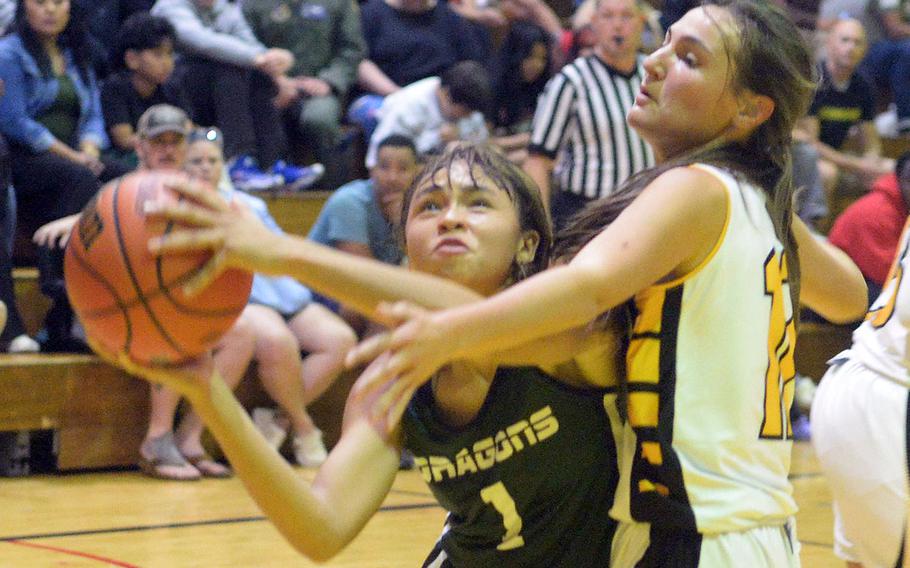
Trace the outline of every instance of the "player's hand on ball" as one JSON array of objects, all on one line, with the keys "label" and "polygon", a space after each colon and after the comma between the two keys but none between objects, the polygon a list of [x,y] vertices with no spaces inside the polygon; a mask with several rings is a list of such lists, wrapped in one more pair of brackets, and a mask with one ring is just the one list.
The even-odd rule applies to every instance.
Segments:
[{"label": "player's hand on ball", "polygon": [[212,254],[211,258],[183,288],[185,293],[192,296],[200,292],[228,268],[236,268],[254,272],[272,273],[281,268],[269,266],[273,259],[270,253],[275,248],[270,242],[280,240],[282,236],[273,232],[261,222],[254,212],[242,206],[228,202],[210,186],[201,182],[176,179],[165,184],[186,199],[176,203],[148,203],[145,212],[150,219],[157,218],[174,222],[181,226],[167,234],[149,241],[149,250],[156,255],[176,255],[206,251]]},{"label": "player's hand on ball", "polygon": [[145,365],[134,360],[125,352],[116,353],[106,348],[98,341],[88,336],[87,341],[92,349],[97,355],[110,364],[120,368],[130,374],[144,379],[150,382],[168,387],[186,396],[190,397],[198,392],[206,391],[215,368],[212,356],[210,352],[178,365]]}]

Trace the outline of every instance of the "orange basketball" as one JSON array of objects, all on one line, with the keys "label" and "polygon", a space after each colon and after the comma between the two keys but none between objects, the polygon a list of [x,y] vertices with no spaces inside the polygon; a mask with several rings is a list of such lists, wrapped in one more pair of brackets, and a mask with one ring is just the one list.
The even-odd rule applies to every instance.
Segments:
[{"label": "orange basketball", "polygon": [[127,352],[133,359],[145,363],[176,363],[203,353],[212,347],[232,325],[246,305],[252,284],[252,274],[229,269],[197,296],[189,298],[182,293],[181,286],[196,273],[208,258],[207,254],[172,256],[158,259],[148,252],[148,238],[171,232],[175,228],[172,222],[146,220],[143,204],[150,201],[176,201],[178,196],[163,185],[163,180],[174,175],[151,171],[131,173],[107,184],[85,208],[69,239],[65,255],[65,279],[69,299],[87,334],[112,352]]}]

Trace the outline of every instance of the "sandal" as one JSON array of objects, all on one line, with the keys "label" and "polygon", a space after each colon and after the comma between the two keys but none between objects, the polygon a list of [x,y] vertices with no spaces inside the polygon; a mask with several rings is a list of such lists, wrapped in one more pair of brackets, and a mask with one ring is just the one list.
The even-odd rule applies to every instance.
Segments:
[{"label": "sandal", "polygon": [[206,453],[193,456],[187,455],[184,456],[187,462],[197,469],[202,476],[210,478],[216,478],[223,479],[233,477],[233,471],[228,467],[216,461]]},{"label": "sandal", "polygon": [[140,447],[139,467],[142,472],[152,478],[176,481],[197,481],[203,476],[179,451],[174,443],[173,433],[169,432],[157,438],[146,439]]}]

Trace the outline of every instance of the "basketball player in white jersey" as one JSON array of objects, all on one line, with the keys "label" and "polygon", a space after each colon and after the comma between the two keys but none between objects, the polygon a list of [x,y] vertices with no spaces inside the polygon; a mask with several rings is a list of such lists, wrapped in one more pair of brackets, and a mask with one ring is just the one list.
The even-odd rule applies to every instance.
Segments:
[{"label": "basketball player in white jersey", "polygon": [[[910,281],[906,274],[910,269],[910,232],[905,224],[894,262],[881,293],[870,309],[864,322],[853,332],[853,347],[834,358],[816,393],[811,410],[812,440],[825,475],[829,481],[834,499],[835,523],[835,553],[853,568],[891,568],[901,565],[906,555],[904,531],[907,524],[910,495],[908,488],[908,413],[910,378]],[[910,183],[910,160],[903,160],[897,173],[902,187]]]},{"label": "basketball player in white jersey", "polygon": [[646,77],[627,120],[653,148],[660,165],[630,180],[618,193],[588,207],[560,237],[567,264],[549,269],[483,301],[432,314],[401,304],[387,308],[387,315],[408,321],[394,331],[388,343],[393,353],[379,382],[397,377],[387,392],[392,422],[417,386],[447,361],[468,359],[594,321],[604,312],[622,306],[632,322],[626,361],[628,386],[625,432],[619,458],[621,479],[612,513],[620,522],[613,545],[611,567],[639,566],[784,568],[800,565],[792,518],[796,508],[788,478],[792,433],[788,417],[793,395],[796,298],[833,320],[848,321],[866,311],[866,290],[860,272],[845,255],[816,240],[793,215],[789,143],[794,121],[806,111],[812,92],[813,61],[791,20],[772,3],[756,0],[714,2],[691,11],[669,29],[664,45],[645,60]]}]

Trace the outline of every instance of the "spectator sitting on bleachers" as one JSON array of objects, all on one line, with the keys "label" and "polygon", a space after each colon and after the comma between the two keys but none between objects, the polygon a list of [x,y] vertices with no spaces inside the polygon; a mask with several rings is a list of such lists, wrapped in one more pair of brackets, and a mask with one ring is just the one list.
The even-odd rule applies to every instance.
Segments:
[{"label": "spectator sitting on bleachers", "polygon": [[[372,135],[366,157],[366,165],[369,170],[376,165],[378,143],[393,134],[402,134],[413,140],[419,156],[442,150],[445,143],[470,136],[482,139],[486,137],[482,116],[488,114],[492,101],[492,91],[487,71],[479,63],[472,61],[462,61],[446,71],[439,77],[430,77],[411,84],[385,99],[379,111],[379,122]],[[466,134],[466,129],[476,124],[479,117],[483,133]]]},{"label": "spectator sitting on bleachers", "polygon": [[514,163],[521,164],[527,156],[527,146],[530,140],[531,123],[539,96],[551,76],[551,37],[546,31],[535,25],[516,21],[510,28],[494,64],[493,83],[494,102],[491,115],[495,137],[490,141],[500,147]]},{"label": "spectator sitting on bleachers", "polygon": [[[413,180],[419,168],[416,149],[412,140],[404,135],[394,134],[385,138],[378,143],[376,165],[370,169],[370,179],[353,181],[337,189],[327,200],[309,233],[308,238],[321,244],[353,254],[396,265],[402,262],[402,249],[396,234],[400,218],[402,196]],[[366,321],[357,313],[342,308],[340,314],[362,335],[365,331]]]},{"label": "spectator sitting on bleachers", "polygon": [[869,50],[859,69],[880,88],[889,89],[896,105],[896,128],[898,134],[910,134],[910,16],[903,0],[869,0],[865,12],[871,16],[864,21],[869,46]]},{"label": "spectator sitting on bleachers", "polygon": [[910,153],[905,153],[897,160],[895,170],[877,180],[868,194],[860,198],[848,207],[835,221],[828,236],[830,242],[846,252],[861,270],[868,286],[870,302],[878,296],[885,281],[894,258],[902,230],[907,219],[910,202]]},{"label": "spectator sitting on bleachers", "polygon": [[[179,425],[175,428],[174,421],[181,396],[170,388],[151,388],[149,425],[145,438],[140,448],[140,466],[143,472],[152,477],[177,480],[193,480],[202,477],[231,477],[230,470],[207,455],[200,440],[205,426],[196,413],[190,410],[182,416]],[[142,169],[180,170],[185,163],[187,150],[187,136],[190,126],[189,118],[180,108],[162,104],[150,107],[140,119],[138,126],[139,141],[136,147]],[[240,321],[233,326],[215,348],[215,363],[229,387],[234,388],[243,377],[250,360],[255,340],[254,331]]]},{"label": "spectator sitting on bleachers", "polygon": [[[343,369],[344,355],[356,344],[356,335],[341,318],[314,300],[310,290],[289,276],[275,277],[255,274],[249,304],[240,317],[239,324],[253,331],[255,342],[252,357],[257,363],[257,373],[265,389],[282,410],[280,417],[269,409],[254,409],[253,420],[274,449],[278,449],[284,441],[289,426],[293,431],[292,444],[297,464],[307,467],[319,466],[325,459],[327,454],[320,431],[306,410],[306,406],[319,397],[332,383]],[[213,129],[197,129],[190,134],[186,168],[191,176],[208,182],[214,187],[225,187],[222,179],[223,163],[220,132]],[[227,198],[250,209],[273,231],[282,232],[262,199],[240,192],[234,192],[229,188],[222,190]],[[242,350],[246,339],[242,336],[224,341],[222,349],[231,350],[233,341],[240,341]],[[307,354],[301,358],[301,349]]]},{"label": "spectator sitting on bleachers", "polygon": [[413,83],[429,77],[439,76],[458,62],[467,60],[486,61],[490,54],[488,42],[484,35],[485,31],[457,14],[444,2],[433,0],[367,0],[362,6],[361,21],[368,54],[358,67],[358,86],[367,93],[351,103],[347,120],[360,126],[369,140],[377,123],[377,113],[383,98]]},{"label": "spectator sitting on bleachers", "polygon": [[463,17],[490,30],[494,47],[501,46],[511,31],[512,26],[517,23],[534,25],[546,31],[550,39],[548,45],[552,48],[549,59],[555,64],[552,71],[556,71],[565,60],[566,53],[562,49],[562,43],[566,33],[559,18],[552,8],[543,0],[450,0],[449,7]]},{"label": "spectator sitting on bleachers", "polygon": [[[174,430],[174,423],[181,396],[171,389],[162,387],[150,389],[150,409],[148,429],[140,450],[140,469],[151,477],[174,480],[196,480],[203,476],[212,477],[230,477],[231,471],[207,455],[200,440],[205,426],[192,409],[183,415],[178,427]],[[183,110],[166,104],[151,106],[142,116],[137,126],[138,140],[136,148],[142,169],[179,171],[186,161],[187,137],[191,123]],[[242,378],[251,359],[256,339],[252,329],[240,318],[215,347],[215,363],[228,385],[233,389]],[[44,225],[36,232],[35,239],[44,242],[48,247],[65,248],[68,237],[80,217],[77,213]]]},{"label": "spectator sitting on bleachers", "polygon": [[[824,34],[840,20],[846,18],[858,19],[866,30],[870,27],[870,20],[873,16],[868,9],[869,0],[820,0],[818,7],[818,11],[816,25],[816,30]],[[819,39],[824,36],[820,34]]]},{"label": "spectator sitting on bleachers", "polygon": [[794,201],[794,212],[812,229],[819,232],[827,232],[826,224],[830,221],[830,210],[824,188],[818,164],[820,158],[819,153],[815,146],[811,143],[794,140],[791,146],[793,169],[793,177],[795,190]]},{"label": "spectator sitting on bleachers", "polygon": [[189,112],[189,103],[178,82],[173,79],[175,32],[173,27],[166,19],[145,13],[137,13],[127,19],[119,30],[115,63],[120,70],[106,79],[101,86],[101,101],[106,127],[112,143],[112,151],[121,159],[135,165],[138,160],[135,154],[137,140],[136,127],[139,117],[150,107],[156,104],[170,104]]},{"label": "spectator sitting on bleachers", "polygon": [[231,177],[240,189],[251,191],[269,189],[285,183],[295,189],[303,189],[313,184],[322,175],[322,167],[296,167],[287,163],[288,149],[279,106],[289,103],[291,99],[277,89],[283,84],[280,80],[294,63],[293,55],[285,49],[267,48],[254,35],[238,6],[225,0],[157,0],[150,13],[166,18],[175,27],[179,54],[177,73],[192,106],[194,123],[213,124],[221,128],[225,136],[225,153],[231,160]]},{"label": "spectator sitting on bleachers", "polygon": [[90,33],[95,38],[106,53],[111,63],[111,67],[116,68],[116,60],[117,37],[120,28],[131,15],[141,12],[146,14],[154,4],[154,0],[69,0],[88,9],[87,19]]},{"label": "spectator sitting on bleachers", "polygon": [[[827,33],[822,61],[819,66],[819,86],[807,116],[799,121],[794,137],[798,141],[814,145],[819,155],[818,166],[827,198],[830,205],[840,172],[849,172],[859,177],[859,182],[868,187],[879,177],[894,170],[894,160],[882,157],[880,139],[874,124],[876,91],[856,69],[866,50],[865,32],[860,21],[846,17],[836,22]],[[859,155],[843,149],[849,137],[859,142]],[[849,136],[853,130],[858,136]]]},{"label": "spectator sitting on bleachers", "polygon": [[288,72],[288,77],[279,77],[279,81],[286,84],[285,89],[293,99],[285,111],[285,115],[299,132],[301,140],[311,149],[316,160],[327,168],[323,184],[333,188],[345,178],[345,166],[339,158],[336,149],[340,141],[340,121],[349,90],[356,77],[357,68],[365,53],[365,46],[361,29],[358,5],[350,0],[312,0],[304,4],[289,0],[242,0],[243,11],[257,38],[269,47],[286,49],[294,55],[295,63]]},{"label": "spectator sitting on bleachers", "polygon": [[513,26],[518,23],[535,26],[545,31],[549,38],[548,45],[550,49],[549,59],[550,65],[548,72],[556,72],[564,64],[568,57],[568,50],[563,49],[565,42],[571,39],[571,31],[563,27],[561,20],[550,6],[543,0],[499,0],[499,9],[505,17],[509,28],[505,35],[508,36]]},{"label": "spectator sitting on bleachers", "polygon": [[[18,4],[14,33],[0,40],[0,78],[5,82],[6,94],[0,101],[0,130],[10,145],[13,184],[18,204],[18,222],[29,232],[46,222],[78,212],[95,194],[103,182],[125,173],[127,169],[118,163],[100,157],[100,152],[107,144],[88,36],[78,9],[71,12],[68,2],[43,2],[24,0]],[[72,341],[72,314],[62,284],[62,258],[58,251],[39,248],[36,261],[39,267],[41,290],[54,301],[45,321],[47,339],[43,347],[50,351],[84,349],[83,345]]]},{"label": "spectator sitting on bleachers", "polygon": [[[6,320],[7,324],[0,333],[0,340],[3,350],[11,353],[36,352],[40,350],[40,345],[28,335],[16,300],[13,276],[13,261],[12,257],[16,226],[16,203],[15,196],[11,183],[11,170],[9,149],[4,137],[0,134],[0,302],[5,305],[4,317],[9,316]],[[3,85],[0,81],[0,97],[3,93]]]}]

